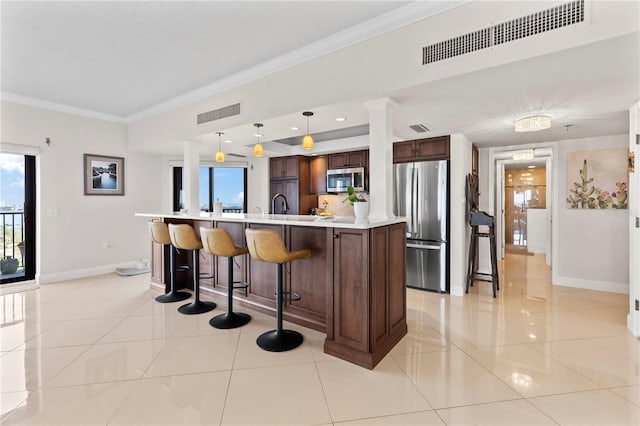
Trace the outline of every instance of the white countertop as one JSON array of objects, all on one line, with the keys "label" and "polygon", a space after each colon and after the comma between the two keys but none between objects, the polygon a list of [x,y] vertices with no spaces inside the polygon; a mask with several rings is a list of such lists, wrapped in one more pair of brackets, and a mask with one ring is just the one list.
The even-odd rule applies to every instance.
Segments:
[{"label": "white countertop", "polygon": [[352,216],[335,216],[326,218],[318,216],[304,215],[243,214],[239,213],[229,213],[217,214],[205,212],[200,212],[197,214],[174,212],[168,213],[136,213],[135,216],[155,218],[216,221],[256,223],[298,226],[323,227],[360,229],[367,229],[399,223],[406,222],[406,218],[402,217],[384,218],[356,218]]}]

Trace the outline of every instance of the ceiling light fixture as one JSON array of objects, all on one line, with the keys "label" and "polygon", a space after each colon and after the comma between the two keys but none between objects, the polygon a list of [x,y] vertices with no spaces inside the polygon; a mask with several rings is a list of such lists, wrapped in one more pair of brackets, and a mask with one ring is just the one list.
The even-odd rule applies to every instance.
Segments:
[{"label": "ceiling light fixture", "polygon": [[302,113],[307,119],[307,133],[304,137],[302,141],[302,148],[305,150],[309,150],[313,149],[314,143],[313,139],[310,134],[309,131],[309,117],[314,116],[313,112],[306,111]]},{"label": "ceiling light fixture", "polygon": [[215,161],[218,162],[224,162],[225,160],[225,156],[222,150],[221,149],[221,136],[225,134],[222,132],[216,132],[219,138],[219,148],[215,156]]},{"label": "ceiling light fixture", "polygon": [[223,142],[228,143],[232,143],[232,140],[226,140]]},{"label": "ceiling light fixture", "polygon": [[255,145],[253,149],[253,153],[255,157],[261,157],[264,155],[264,151],[261,143],[260,142],[260,136],[262,136],[260,132],[260,128],[264,125],[260,123],[254,123],[253,125],[257,128],[257,132],[256,137],[257,135],[258,141],[256,145]]},{"label": "ceiling light fixture", "polygon": [[535,154],[534,149],[524,149],[526,150],[514,151],[512,155],[512,159],[515,161],[520,161],[531,160],[534,158]]},{"label": "ceiling light fixture", "polygon": [[514,124],[516,132],[526,132],[537,131],[546,129],[550,128],[551,124],[551,117],[547,115],[532,115],[515,120]]},{"label": "ceiling light fixture", "polygon": [[289,130],[295,131],[299,130],[299,127],[293,126],[289,128],[291,129]]},{"label": "ceiling light fixture", "polygon": [[345,117],[337,117],[335,120],[339,122],[343,122],[347,120],[346,119]]}]

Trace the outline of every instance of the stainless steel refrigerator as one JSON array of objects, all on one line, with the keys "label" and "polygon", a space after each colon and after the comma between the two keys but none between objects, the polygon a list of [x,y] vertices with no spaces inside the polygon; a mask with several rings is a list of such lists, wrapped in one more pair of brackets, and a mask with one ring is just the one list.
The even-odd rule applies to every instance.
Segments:
[{"label": "stainless steel refrigerator", "polygon": [[407,286],[415,288],[439,292],[449,292],[448,241],[449,234],[448,217],[448,160],[394,164],[394,215],[407,217]]}]

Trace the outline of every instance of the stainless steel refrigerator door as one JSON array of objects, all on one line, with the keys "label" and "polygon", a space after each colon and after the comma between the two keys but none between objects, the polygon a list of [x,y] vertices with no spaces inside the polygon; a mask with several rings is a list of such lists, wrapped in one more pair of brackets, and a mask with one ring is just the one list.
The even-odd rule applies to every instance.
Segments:
[{"label": "stainless steel refrigerator door", "polygon": [[415,179],[416,175],[413,163],[403,163],[401,164],[394,164],[394,172],[393,176],[394,190],[393,209],[395,216],[407,217],[407,236],[411,237],[417,228],[415,212],[416,205],[415,200]]},{"label": "stainless steel refrigerator door", "polygon": [[406,258],[407,286],[415,288],[439,292],[447,292],[446,271],[446,243],[429,242],[408,240]]},{"label": "stainless steel refrigerator door", "polygon": [[431,161],[414,163],[414,193],[416,197],[414,202],[418,204],[415,208],[415,225],[412,230],[412,234],[409,238],[447,242],[447,160],[441,161]]}]

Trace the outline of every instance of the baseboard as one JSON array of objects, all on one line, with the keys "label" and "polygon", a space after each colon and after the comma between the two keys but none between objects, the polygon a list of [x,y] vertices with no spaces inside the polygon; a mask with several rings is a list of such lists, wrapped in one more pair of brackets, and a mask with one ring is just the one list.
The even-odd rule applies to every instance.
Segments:
[{"label": "baseboard", "polygon": [[115,273],[116,268],[131,268],[133,263],[134,266],[137,261],[129,261],[120,263],[100,266],[92,268],[81,269],[49,274],[40,274],[36,277],[38,284],[44,284],[87,277],[106,274],[109,273]]},{"label": "baseboard", "polygon": [[629,294],[629,284],[611,282],[590,280],[568,277],[558,276],[554,276],[552,282],[553,285],[592,290],[624,294]]}]

